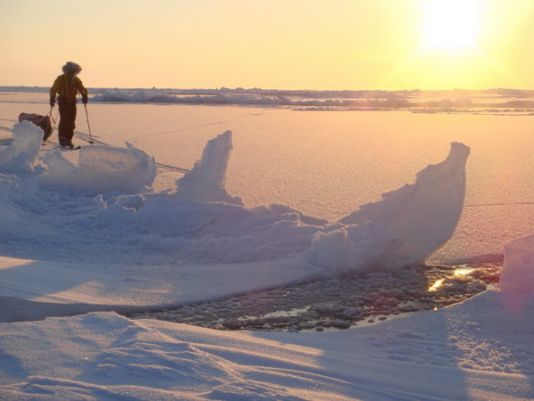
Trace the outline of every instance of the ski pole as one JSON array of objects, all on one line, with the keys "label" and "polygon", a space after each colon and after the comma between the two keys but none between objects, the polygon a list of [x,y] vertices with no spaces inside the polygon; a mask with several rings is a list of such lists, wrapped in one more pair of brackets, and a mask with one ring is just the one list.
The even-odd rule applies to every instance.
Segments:
[{"label": "ski pole", "polygon": [[89,119],[87,107],[87,104],[84,103],[84,105],[86,117],[89,133],[89,143],[92,144],[93,144],[91,129]]}]

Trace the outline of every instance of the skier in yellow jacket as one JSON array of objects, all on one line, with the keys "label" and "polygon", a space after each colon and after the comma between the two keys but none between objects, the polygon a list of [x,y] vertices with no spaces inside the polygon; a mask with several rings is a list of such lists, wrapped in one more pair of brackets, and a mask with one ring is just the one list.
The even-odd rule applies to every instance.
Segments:
[{"label": "skier in yellow jacket", "polygon": [[88,93],[81,80],[77,75],[81,72],[81,67],[76,63],[68,61],[62,68],[63,74],[57,77],[50,90],[50,106],[54,108],[57,93],[58,97],[58,103],[60,116],[60,120],[58,130],[59,142],[62,147],[73,148],[72,139],[74,134],[76,115],[76,97],[77,93],[81,93],[83,103],[86,104],[88,100]]}]

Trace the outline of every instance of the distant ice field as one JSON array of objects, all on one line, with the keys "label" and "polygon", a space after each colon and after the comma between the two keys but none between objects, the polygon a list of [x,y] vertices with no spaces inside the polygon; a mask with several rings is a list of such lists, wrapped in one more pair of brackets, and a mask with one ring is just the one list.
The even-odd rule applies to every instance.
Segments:
[{"label": "distant ice field", "polygon": [[[451,262],[479,256],[501,254],[504,242],[534,232],[534,117],[436,113],[422,114],[405,111],[298,111],[281,108],[255,108],[228,106],[208,106],[89,103],[89,114],[93,135],[103,142],[121,146],[126,140],[155,157],[159,162],[189,169],[198,160],[207,141],[225,130],[233,130],[233,149],[225,186],[231,194],[240,196],[248,207],[275,203],[287,205],[309,215],[334,221],[365,203],[378,200],[381,194],[413,181],[416,173],[430,163],[438,163],[447,155],[450,142],[459,141],[471,147],[471,155],[468,161],[466,205],[459,225],[452,239],[432,257],[432,262]],[[0,97],[0,137],[6,137],[20,112],[47,114],[49,109],[45,94],[2,93]],[[157,181],[157,189],[171,188],[180,174],[161,171]],[[88,132],[84,109],[79,105],[77,124],[79,131]]]}]

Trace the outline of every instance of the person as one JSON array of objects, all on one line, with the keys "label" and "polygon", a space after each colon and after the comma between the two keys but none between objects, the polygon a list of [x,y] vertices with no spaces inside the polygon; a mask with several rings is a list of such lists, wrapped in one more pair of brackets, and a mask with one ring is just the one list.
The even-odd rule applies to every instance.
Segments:
[{"label": "person", "polygon": [[81,68],[79,64],[69,61],[62,68],[63,74],[58,76],[55,80],[50,90],[50,105],[52,109],[56,101],[56,93],[58,96],[57,100],[59,108],[60,120],[58,128],[58,136],[61,147],[73,148],[72,138],[74,134],[76,115],[76,97],[79,92],[85,105],[88,101],[88,92],[80,79],[77,75],[81,72]]}]

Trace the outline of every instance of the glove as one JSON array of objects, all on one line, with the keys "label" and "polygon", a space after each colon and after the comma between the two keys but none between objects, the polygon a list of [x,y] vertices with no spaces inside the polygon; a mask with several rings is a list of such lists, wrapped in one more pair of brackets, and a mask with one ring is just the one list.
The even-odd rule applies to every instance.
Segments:
[{"label": "glove", "polygon": [[87,97],[83,97],[82,100],[83,104],[87,104],[88,100],[88,98]]}]

